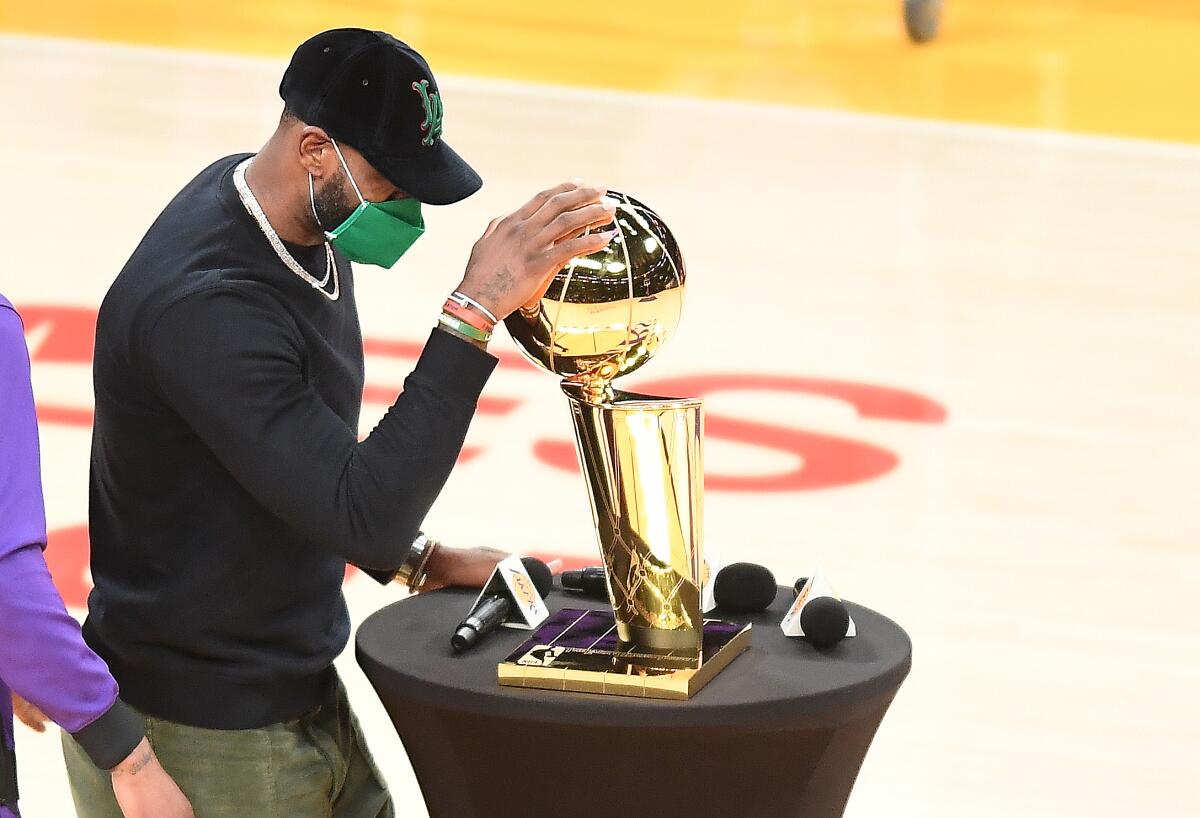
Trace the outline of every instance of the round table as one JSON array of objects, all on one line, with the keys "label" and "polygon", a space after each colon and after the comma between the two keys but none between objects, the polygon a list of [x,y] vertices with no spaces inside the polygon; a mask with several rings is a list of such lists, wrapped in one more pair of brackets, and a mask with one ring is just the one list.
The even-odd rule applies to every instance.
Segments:
[{"label": "round table", "polygon": [[[497,664],[529,637],[529,632],[502,628],[469,653],[454,655],[448,642],[455,625],[466,616],[478,592],[450,589],[402,600],[371,615],[356,635],[356,657],[384,704],[406,748],[432,818],[577,818],[751,816],[840,817],[875,731],[911,665],[911,642],[899,625],[866,608],[847,602],[859,634],[822,653],[802,639],[785,637],[778,625],[791,601],[792,589],[780,587],[772,607],[762,614],[737,616],[714,610],[707,616],[753,623],[751,647],[688,701],[669,701],[507,687],[497,683]],[[607,608],[607,604],[555,589],[546,600],[552,612],[562,608]]]}]

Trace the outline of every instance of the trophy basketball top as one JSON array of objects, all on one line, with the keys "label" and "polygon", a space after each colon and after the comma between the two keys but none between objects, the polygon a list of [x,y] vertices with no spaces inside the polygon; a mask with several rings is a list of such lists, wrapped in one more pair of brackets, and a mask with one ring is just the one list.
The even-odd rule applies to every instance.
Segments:
[{"label": "trophy basketball top", "polygon": [[588,256],[574,258],[555,275],[543,298],[515,312],[505,320],[506,327],[527,357],[541,368],[557,374],[595,396],[608,392],[612,380],[636,370],[656,354],[676,327],[681,313],[686,276],[684,261],[672,233],[657,214],[636,199],[612,190],[607,195],[617,203],[613,223],[597,229],[608,230],[615,226],[618,231],[608,247]]}]

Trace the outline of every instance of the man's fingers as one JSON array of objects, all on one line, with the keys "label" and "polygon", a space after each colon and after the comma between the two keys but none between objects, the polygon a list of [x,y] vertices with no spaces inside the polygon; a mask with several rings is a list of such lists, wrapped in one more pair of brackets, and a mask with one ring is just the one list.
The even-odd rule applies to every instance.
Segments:
[{"label": "man's fingers", "polygon": [[45,720],[35,719],[23,714],[14,714],[25,726],[39,733],[45,733]]},{"label": "man's fingers", "polygon": [[600,202],[607,190],[601,186],[588,186],[556,194],[545,202],[539,210],[527,219],[528,224],[536,231],[553,222],[564,213],[576,210]]},{"label": "man's fingers", "polygon": [[617,234],[616,229],[604,232],[592,233],[580,237],[559,242],[548,250],[546,257],[553,267],[555,273],[572,258],[591,254],[607,246]]},{"label": "man's fingers", "polygon": [[567,233],[557,238],[553,243],[557,244],[565,240],[581,237],[597,228],[604,227],[614,223],[614,217],[612,213],[606,211],[603,216],[579,229]]},{"label": "man's fingers", "polygon": [[522,305],[521,309],[536,310],[540,301],[545,295],[562,265],[558,265],[552,269],[534,292]]},{"label": "man's fingers", "polygon": [[547,225],[538,239],[552,245],[564,239],[579,236],[584,231],[597,226],[603,226],[612,222],[615,211],[615,204],[610,202],[599,202],[562,213]]},{"label": "man's fingers", "polygon": [[[553,273],[574,255],[598,250],[607,244],[612,235],[588,233],[594,228],[602,228],[611,222],[617,206],[615,202],[603,199],[607,188],[573,180],[542,191],[517,211],[491,224],[473,248],[463,282],[464,292],[491,293],[491,302],[484,301],[499,315],[506,315],[523,303],[528,303],[539,288],[544,292]],[[501,282],[500,275],[509,277]]]},{"label": "man's fingers", "polygon": [[482,237],[482,238],[486,238],[491,235],[502,220],[503,217],[497,217],[490,221]]},{"label": "man's fingers", "polygon": [[552,188],[543,191],[537,194],[513,214],[517,219],[524,220],[530,217],[555,195],[576,189],[582,186],[582,180],[576,179],[561,183]]},{"label": "man's fingers", "polygon": [[36,732],[41,733],[45,732],[45,724],[48,718],[40,709],[18,696],[13,694],[13,714],[25,725]]}]

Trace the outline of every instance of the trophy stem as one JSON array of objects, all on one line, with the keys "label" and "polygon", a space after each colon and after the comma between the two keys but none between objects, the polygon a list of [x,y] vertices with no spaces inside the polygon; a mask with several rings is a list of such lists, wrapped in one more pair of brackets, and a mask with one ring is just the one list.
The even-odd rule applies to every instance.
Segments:
[{"label": "trophy stem", "polygon": [[564,382],[562,387],[569,400],[575,427],[577,449],[587,484],[619,637],[625,642],[653,651],[692,652],[699,656],[702,634],[701,588],[704,577],[703,528],[702,402],[697,399],[668,399],[610,390],[601,403],[589,399],[597,393],[577,383]]}]

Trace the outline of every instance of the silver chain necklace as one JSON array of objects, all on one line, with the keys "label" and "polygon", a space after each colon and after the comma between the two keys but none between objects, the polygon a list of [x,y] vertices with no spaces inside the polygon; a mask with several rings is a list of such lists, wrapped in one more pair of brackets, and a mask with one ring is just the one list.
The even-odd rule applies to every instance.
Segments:
[{"label": "silver chain necklace", "polygon": [[[338,300],[340,293],[339,275],[330,243],[325,241],[326,259],[326,272],[324,280],[318,280],[308,273],[294,258],[283,245],[282,241],[270,224],[259,203],[246,182],[244,173],[254,157],[242,161],[233,171],[233,180],[240,199],[247,210],[257,223],[278,257],[290,270],[332,301]],[[332,276],[333,288],[332,294],[324,289]]]}]

